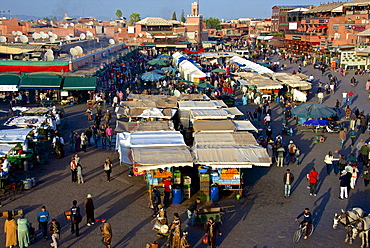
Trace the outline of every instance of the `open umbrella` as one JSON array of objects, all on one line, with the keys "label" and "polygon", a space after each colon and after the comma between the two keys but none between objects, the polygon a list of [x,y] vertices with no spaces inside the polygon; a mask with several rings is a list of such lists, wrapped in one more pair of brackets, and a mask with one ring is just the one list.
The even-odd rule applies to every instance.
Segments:
[{"label": "open umbrella", "polygon": [[193,82],[188,80],[180,80],[180,83],[193,84]]},{"label": "open umbrella", "polygon": [[305,125],[320,126],[326,126],[330,123],[329,122],[328,120],[312,119],[310,120],[309,120],[303,123]]},{"label": "open umbrella", "polygon": [[214,86],[210,84],[205,82],[206,83],[202,83],[198,85],[198,87],[203,88],[213,88],[211,89],[216,88]]},{"label": "open umbrella", "polygon": [[156,73],[146,73],[148,74],[144,74],[140,77],[144,80],[147,81],[156,81],[160,80],[164,78],[164,76]]},{"label": "open umbrella", "polygon": [[155,70],[150,71],[150,73],[154,73],[163,74],[164,72],[164,71],[157,69]]},{"label": "open umbrella", "polygon": [[153,65],[159,65],[163,66],[168,64],[163,60],[159,59],[154,59],[150,61],[149,60],[148,64]]},{"label": "open umbrella", "polygon": [[325,105],[316,103],[306,103],[292,109],[291,112],[292,115],[301,118],[322,118],[331,117],[336,115],[336,111]]},{"label": "open umbrella", "polygon": [[169,71],[170,72],[175,71],[175,69],[171,67],[162,67],[161,70],[165,71]]},{"label": "open umbrella", "polygon": [[161,59],[168,60],[172,58],[172,56],[170,55],[165,54],[161,54],[157,57]]},{"label": "open umbrella", "polygon": [[225,72],[225,70],[223,69],[218,68],[211,71],[217,73],[221,72]]}]

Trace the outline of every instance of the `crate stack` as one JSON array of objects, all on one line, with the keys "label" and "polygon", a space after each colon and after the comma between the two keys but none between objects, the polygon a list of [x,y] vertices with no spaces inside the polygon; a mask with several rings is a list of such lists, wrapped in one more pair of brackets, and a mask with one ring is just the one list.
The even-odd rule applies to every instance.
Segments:
[{"label": "crate stack", "polygon": [[189,176],[184,175],[183,178],[183,194],[185,199],[187,199],[191,197],[191,177]]},{"label": "crate stack", "polygon": [[207,173],[201,173],[200,176],[200,188],[199,195],[202,202],[205,202],[210,200],[210,175]]}]

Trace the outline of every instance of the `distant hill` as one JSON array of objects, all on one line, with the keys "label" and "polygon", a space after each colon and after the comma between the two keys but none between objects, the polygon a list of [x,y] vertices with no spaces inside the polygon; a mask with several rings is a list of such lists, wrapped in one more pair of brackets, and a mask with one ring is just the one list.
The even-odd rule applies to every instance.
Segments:
[{"label": "distant hill", "polygon": [[[18,17],[19,20],[26,21],[31,20],[29,19],[36,20],[44,18],[45,16],[40,17],[40,16],[22,15],[13,15],[14,17]],[[103,21],[113,19],[106,16],[97,16],[94,18],[96,18]],[[62,20],[63,16],[56,16],[56,17],[58,21]],[[55,17],[54,16],[48,15],[46,17],[51,18]],[[81,17],[71,16],[73,18],[79,18]]]}]

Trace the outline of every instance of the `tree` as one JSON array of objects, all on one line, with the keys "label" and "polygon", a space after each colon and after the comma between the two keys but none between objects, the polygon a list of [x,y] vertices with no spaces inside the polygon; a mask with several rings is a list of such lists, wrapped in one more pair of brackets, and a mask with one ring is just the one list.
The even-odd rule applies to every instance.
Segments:
[{"label": "tree", "polygon": [[115,14],[117,17],[117,18],[121,19],[122,15],[123,15],[121,10],[119,9],[118,8]]},{"label": "tree", "polygon": [[182,11],[180,19],[181,22],[185,23],[186,21],[185,16],[183,8]]},{"label": "tree", "polygon": [[133,24],[141,20],[140,14],[136,13],[138,12],[134,12],[130,15],[129,19],[130,17],[130,25],[135,25]]},{"label": "tree", "polygon": [[211,17],[204,19],[205,24],[206,22],[206,26],[207,28],[211,28],[219,30],[221,29],[221,25],[219,24],[221,24],[219,19],[215,17]]},{"label": "tree", "polygon": [[176,12],[174,11],[172,15],[172,20],[177,20]]}]

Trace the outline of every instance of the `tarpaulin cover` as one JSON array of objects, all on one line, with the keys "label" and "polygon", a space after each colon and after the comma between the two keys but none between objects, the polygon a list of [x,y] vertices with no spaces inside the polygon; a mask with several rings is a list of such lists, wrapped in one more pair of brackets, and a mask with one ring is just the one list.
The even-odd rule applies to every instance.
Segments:
[{"label": "tarpaulin cover", "polygon": [[20,88],[21,89],[59,89],[61,85],[62,79],[61,77],[53,75],[41,74],[37,74],[33,75],[27,75],[27,77],[21,79]]},{"label": "tarpaulin cover", "polygon": [[7,121],[6,121],[4,125],[9,126],[25,127],[29,126],[33,126],[38,127],[42,125],[47,118],[48,117],[38,116],[16,116],[11,118]]},{"label": "tarpaulin cover", "polygon": [[291,112],[292,115],[301,118],[323,118],[336,116],[336,111],[329,107],[325,105],[316,103],[307,103],[298,106],[292,109]]},{"label": "tarpaulin cover", "polygon": [[238,121],[239,120],[235,120],[233,121],[236,126],[236,130],[239,131],[253,131],[257,132],[258,131],[256,127],[248,120]]},{"label": "tarpaulin cover", "polygon": [[223,103],[223,104],[218,101],[178,101],[179,110],[180,109],[184,110],[197,109],[218,109],[225,105],[225,103]]},{"label": "tarpaulin cover", "polygon": [[6,129],[0,130],[0,143],[23,143],[26,139],[26,138],[30,131],[34,130],[33,129],[27,128],[20,128],[18,129]]},{"label": "tarpaulin cover", "polygon": [[230,62],[235,63],[241,64],[245,67],[242,68],[246,68],[251,69],[257,72],[258,73],[273,73],[273,71],[265,67],[253,62],[242,58],[238,56],[235,56],[230,59]]},{"label": "tarpaulin cover", "polygon": [[193,127],[194,131],[222,131],[220,130],[227,131],[235,131],[236,129],[236,127],[232,120],[210,120],[212,121],[204,120],[197,120],[193,122]]},{"label": "tarpaulin cover", "polygon": [[13,145],[4,144],[0,144],[0,156],[4,156],[8,154],[9,151],[15,147],[14,143]]},{"label": "tarpaulin cover", "polygon": [[172,121],[142,121],[138,123],[137,124],[130,132],[141,132],[160,131],[172,131],[174,130],[174,126]]},{"label": "tarpaulin cover", "polygon": [[31,61],[11,60],[0,60],[0,71],[11,71],[32,72],[68,72],[69,70],[69,61]]},{"label": "tarpaulin cover", "polygon": [[63,90],[94,90],[96,87],[96,77],[91,77],[87,78],[83,77],[65,77],[63,87],[62,91]]},{"label": "tarpaulin cover", "polygon": [[196,119],[220,119],[235,118],[235,115],[232,114],[225,109],[191,109],[190,112],[191,118]]},{"label": "tarpaulin cover", "polygon": [[217,132],[211,133],[205,133],[199,132],[201,133],[196,133],[194,136],[194,146],[224,146],[222,147],[229,146],[241,146],[258,145],[258,144],[254,137],[252,133],[246,132],[240,132],[226,133],[222,132],[218,133]]}]

